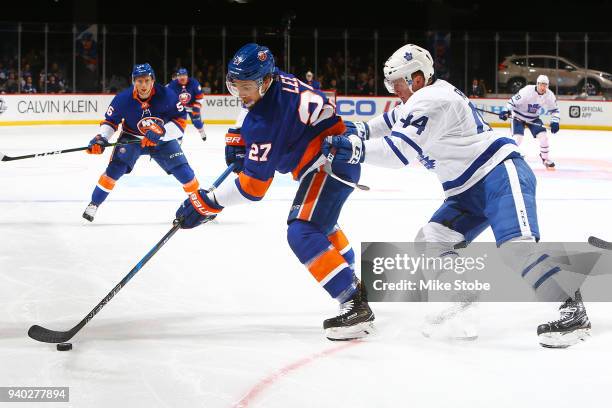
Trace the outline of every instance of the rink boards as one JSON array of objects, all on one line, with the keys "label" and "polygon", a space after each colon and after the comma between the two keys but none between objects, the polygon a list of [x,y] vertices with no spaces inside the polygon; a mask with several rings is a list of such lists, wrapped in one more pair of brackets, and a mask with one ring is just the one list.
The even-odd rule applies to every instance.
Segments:
[{"label": "rink boards", "polygon": [[[114,95],[110,94],[21,94],[17,95],[0,95],[0,126],[66,124],[96,124],[101,120]],[[561,116],[561,127],[567,129],[602,130],[612,130],[612,103],[607,101],[571,100],[560,100],[559,105]],[[399,103],[398,97],[383,97],[337,96],[336,101],[338,113],[348,120],[368,120],[391,109]],[[232,124],[237,116],[240,108],[239,99],[229,95],[205,95],[202,104],[202,116],[207,124]],[[498,113],[505,105],[508,99],[491,99],[479,98],[472,100],[476,108]],[[483,113],[484,119],[494,126],[509,126],[508,122],[502,122],[495,115]],[[543,111],[539,112],[547,123],[549,116]]]}]

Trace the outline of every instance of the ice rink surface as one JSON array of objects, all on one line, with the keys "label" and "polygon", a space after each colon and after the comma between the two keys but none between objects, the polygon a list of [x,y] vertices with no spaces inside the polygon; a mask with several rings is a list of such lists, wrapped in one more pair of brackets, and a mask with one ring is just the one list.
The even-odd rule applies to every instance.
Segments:
[{"label": "ice rink surface", "polygon": [[[89,407],[399,407],[590,407],[608,404],[612,382],[612,304],[586,302],[594,333],[589,341],[564,350],[542,349],[535,334],[537,324],[558,318],[557,304],[483,304],[478,307],[480,339],[468,343],[425,339],[419,331],[430,304],[372,304],[377,317],[377,335],[361,342],[331,343],[323,337],[322,321],[337,313],[337,307],[294,256],[285,240],[286,219],[297,184],[288,177],[278,175],[263,202],[224,210],[217,221],[196,229],[179,231],[113,300],[73,339],[74,350],[58,353],[53,345],[34,342],[25,334],[32,323],[63,331],[77,323],[170,228],[174,213],[184,196],[180,184],[143,156],[132,173],[121,179],[91,225],[80,219],[95,184],[110,157],[110,152],[94,157],[82,152],[0,164],[0,386],[70,386],[70,402],[56,406]],[[544,241],[585,241],[590,234],[612,239],[612,132],[564,130],[551,137],[551,155],[559,170],[546,173],[538,159],[536,142],[528,137],[522,147],[537,176],[540,230]],[[362,182],[372,187],[370,192],[356,191],[346,205],[339,221],[358,253],[360,241],[410,241],[442,201],[442,190],[434,175],[418,165],[395,171],[364,166]],[[34,126],[30,127],[0,127],[0,153],[14,155],[87,145],[97,126]],[[204,144],[191,126],[182,145],[202,185],[208,185],[224,170],[223,137],[226,126],[207,126],[209,141]],[[479,240],[492,241],[489,230]]]}]

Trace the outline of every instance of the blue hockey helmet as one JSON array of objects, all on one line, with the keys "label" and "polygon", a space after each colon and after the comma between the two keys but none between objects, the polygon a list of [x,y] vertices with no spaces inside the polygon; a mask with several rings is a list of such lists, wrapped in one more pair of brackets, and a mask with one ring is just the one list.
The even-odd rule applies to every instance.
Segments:
[{"label": "blue hockey helmet", "polygon": [[228,64],[228,72],[226,78],[226,84],[229,91],[233,96],[238,96],[238,91],[234,86],[233,81],[238,80],[251,80],[256,81],[258,87],[261,94],[265,93],[261,88],[264,80],[267,76],[273,74],[275,67],[275,63],[274,58],[271,52],[267,47],[259,45],[255,43],[248,43],[239,49]]},{"label": "blue hockey helmet", "polygon": [[187,69],[180,67],[176,72],[176,74],[177,76],[184,75],[188,76],[189,74]]},{"label": "blue hockey helmet", "polygon": [[134,65],[132,73],[132,82],[134,82],[136,78],[143,76],[150,76],[154,81],[155,79],[155,73],[153,69],[149,63],[146,63],[142,64],[138,64]]}]

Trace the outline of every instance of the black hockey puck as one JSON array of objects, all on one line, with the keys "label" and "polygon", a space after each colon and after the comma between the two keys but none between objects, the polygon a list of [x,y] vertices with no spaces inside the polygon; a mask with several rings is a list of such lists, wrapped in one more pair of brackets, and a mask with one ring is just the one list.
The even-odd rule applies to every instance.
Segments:
[{"label": "black hockey puck", "polygon": [[72,350],[72,344],[70,343],[58,343],[56,347],[58,351],[67,351]]}]

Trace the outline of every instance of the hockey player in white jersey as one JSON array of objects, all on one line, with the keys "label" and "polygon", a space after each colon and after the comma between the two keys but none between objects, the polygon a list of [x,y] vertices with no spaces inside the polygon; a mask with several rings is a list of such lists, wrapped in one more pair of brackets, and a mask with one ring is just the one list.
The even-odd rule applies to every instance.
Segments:
[{"label": "hockey player in white jersey", "polygon": [[512,115],[511,131],[518,145],[520,145],[524,136],[525,124],[528,127],[533,137],[538,139],[540,144],[540,157],[547,170],[554,170],[555,164],[549,157],[549,143],[547,131],[540,117],[541,114],[547,113],[551,114],[551,118],[550,129],[553,134],[559,132],[559,123],[560,119],[559,110],[555,94],[549,88],[549,78],[545,75],[539,75],[535,85],[528,85],[522,88],[520,91],[510,98],[505,109],[500,112],[499,118],[505,121]]},{"label": "hockey player in white jersey", "polygon": [[[540,240],[536,209],[536,179],[531,169],[523,159],[514,140],[494,132],[464,94],[449,83],[434,76],[433,61],[428,51],[411,43],[396,51],[385,64],[384,71],[386,88],[401,98],[403,103],[392,110],[366,123],[349,124],[350,133],[325,139],[324,150],[335,160],[355,163],[360,162],[388,168],[401,168],[416,159],[438,176],[446,196],[444,203],[417,234],[416,241],[427,243],[428,251],[435,250],[438,256],[458,256],[454,245],[464,242],[469,243],[490,226],[506,260],[533,288],[540,299],[551,301],[566,301],[561,310],[561,320],[538,326],[538,335],[543,346],[566,346],[582,339],[591,328],[578,291],[569,296],[552,277],[560,270],[549,258],[537,253],[526,253],[524,246],[512,242]],[[572,309],[571,315],[565,312]]]}]

